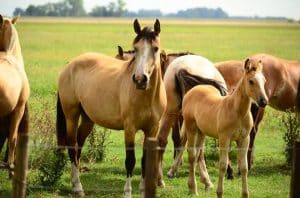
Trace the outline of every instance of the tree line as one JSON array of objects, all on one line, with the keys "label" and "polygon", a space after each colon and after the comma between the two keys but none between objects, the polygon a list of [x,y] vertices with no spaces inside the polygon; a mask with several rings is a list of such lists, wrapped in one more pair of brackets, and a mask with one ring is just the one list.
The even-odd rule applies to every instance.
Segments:
[{"label": "tree line", "polygon": [[13,15],[30,16],[46,16],[69,17],[82,17],[86,16],[99,17],[167,17],[190,18],[229,18],[228,14],[220,8],[215,9],[203,8],[193,8],[185,10],[181,10],[176,13],[167,14],[163,14],[160,10],[156,9],[152,10],[142,9],[136,12],[128,11],[126,8],[126,4],[124,0],[116,0],[116,2],[111,2],[105,6],[97,6],[93,8],[90,12],[86,12],[83,5],[83,0],[63,0],[56,3],[48,3],[41,5],[30,5],[24,9],[18,7],[14,11]]}]

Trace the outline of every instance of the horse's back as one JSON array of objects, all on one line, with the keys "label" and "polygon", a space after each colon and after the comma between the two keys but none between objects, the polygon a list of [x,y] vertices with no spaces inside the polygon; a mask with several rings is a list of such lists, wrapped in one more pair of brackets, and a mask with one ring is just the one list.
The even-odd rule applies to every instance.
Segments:
[{"label": "horse's back", "polygon": [[122,81],[126,76],[123,71],[127,69],[125,61],[121,61],[102,54],[94,53],[86,53],[75,58],[69,63],[66,66],[63,72],[61,73],[59,81],[59,93],[63,108],[67,109],[72,107],[77,108],[81,106],[90,119],[96,123],[108,128],[120,129],[124,126],[121,122],[121,116],[120,97]]},{"label": "horse's back", "polygon": [[194,87],[185,95],[183,100],[182,111],[184,119],[187,119],[187,122],[195,122],[200,130],[204,132],[210,136],[217,138],[216,120],[217,120],[221,104],[224,97],[220,95],[219,90],[214,87],[210,85],[199,85]]},{"label": "horse's back", "polygon": [[243,66],[243,61],[231,60],[230,61],[218,62],[214,64],[222,75],[225,81],[228,88],[228,92],[231,93],[235,88],[239,81],[243,75],[244,71]]}]

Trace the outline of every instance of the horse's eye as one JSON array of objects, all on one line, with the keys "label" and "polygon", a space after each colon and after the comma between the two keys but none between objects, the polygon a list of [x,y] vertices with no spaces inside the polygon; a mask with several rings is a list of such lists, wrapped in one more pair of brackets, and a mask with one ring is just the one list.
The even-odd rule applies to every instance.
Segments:
[{"label": "horse's eye", "polygon": [[159,48],[157,47],[155,47],[153,48],[154,52],[157,52]]},{"label": "horse's eye", "polygon": [[134,47],[134,52],[138,52],[138,48]]},{"label": "horse's eye", "polygon": [[254,81],[253,80],[249,80],[250,85],[254,85]]}]

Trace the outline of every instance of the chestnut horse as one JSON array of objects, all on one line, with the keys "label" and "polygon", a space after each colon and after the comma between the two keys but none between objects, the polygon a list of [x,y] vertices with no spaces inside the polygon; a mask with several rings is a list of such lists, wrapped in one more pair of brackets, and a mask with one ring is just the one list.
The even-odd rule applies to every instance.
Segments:
[{"label": "chestnut horse", "polygon": [[[206,190],[212,187],[206,167],[204,157],[204,144],[205,136],[209,136],[219,140],[220,153],[219,166],[219,180],[217,190],[217,197],[223,197],[224,182],[224,178],[228,163],[228,154],[231,141],[236,141],[238,148],[238,161],[242,179],[242,197],[249,197],[248,193],[247,174],[248,170],[247,165],[247,153],[249,142],[249,134],[253,125],[253,121],[250,110],[251,100],[255,101],[258,105],[264,107],[268,101],[264,86],[266,80],[262,72],[262,62],[251,59],[246,59],[244,69],[244,74],[233,93],[223,97],[215,87],[207,85],[193,87],[184,97],[182,104],[182,113],[184,120],[182,129],[187,137],[187,142],[188,158],[190,166],[189,173],[188,186],[191,193],[198,194],[195,173],[196,164],[199,163],[201,180],[205,185]],[[177,75],[183,75],[182,79],[188,78],[189,74],[185,71],[180,71]],[[179,83],[184,84],[184,79]]]},{"label": "chestnut horse", "polygon": [[[79,162],[81,149],[86,138],[92,130],[94,123],[104,127],[119,130],[124,129],[126,156],[125,164],[127,173],[127,179],[124,188],[125,197],[131,197],[131,179],[133,170],[135,163],[134,141],[136,132],[141,129],[144,132],[145,138],[156,136],[159,125],[159,121],[166,107],[166,98],[165,89],[162,80],[160,65],[160,41],[159,37],[160,29],[160,24],[157,19],[154,25],[154,30],[148,27],[141,29],[137,18],[134,22],[134,30],[137,35],[133,41],[133,45],[135,52],[133,58],[127,61],[123,61],[100,54],[94,53],[87,53],[75,58],[68,64],[60,75],[58,87],[58,96],[57,137],[59,146],[68,146],[70,159],[72,163],[72,176],[73,190],[76,194],[83,195],[83,189],[79,177]],[[141,196],[144,197],[145,153],[145,147],[142,159],[142,174],[140,186]],[[79,117],[81,117],[81,122],[78,128],[78,123]]]},{"label": "chestnut horse", "polygon": [[[159,153],[159,168],[158,185],[164,187],[163,175],[162,168],[162,161],[165,147],[166,147],[168,137],[170,129],[178,120],[181,116],[180,108],[181,106],[181,102],[180,98],[187,90],[180,94],[176,90],[176,79],[175,77],[179,70],[184,69],[196,76],[202,77],[203,78],[199,81],[192,79],[194,84],[211,84],[217,86],[215,82],[217,82],[226,89],[226,85],[224,80],[222,76],[216,68],[212,62],[205,58],[200,56],[192,55],[185,55],[175,59],[168,67],[164,76],[164,82],[166,90],[167,98],[167,109],[162,118],[160,124],[158,137],[159,145],[161,149]],[[223,91],[225,95],[226,91]]]},{"label": "chestnut horse", "polygon": [[10,170],[10,176],[12,176],[13,172],[17,139],[18,133],[28,133],[28,112],[27,103],[30,92],[28,80],[25,72],[23,59],[17,31],[14,26],[17,20],[17,16],[10,20],[11,19],[3,18],[0,14],[0,110],[1,108],[0,115],[1,149],[6,138],[8,137],[8,167]]}]

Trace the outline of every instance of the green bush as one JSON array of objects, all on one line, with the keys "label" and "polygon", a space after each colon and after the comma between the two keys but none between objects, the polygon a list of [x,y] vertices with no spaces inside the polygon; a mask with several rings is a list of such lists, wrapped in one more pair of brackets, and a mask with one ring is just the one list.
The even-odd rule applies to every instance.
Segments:
[{"label": "green bush", "polygon": [[110,129],[99,127],[96,128],[95,127],[89,136],[88,135],[87,142],[87,151],[83,153],[82,159],[86,160],[91,163],[100,162],[104,160],[106,154],[106,150],[107,146],[112,142],[108,140],[111,133]]},{"label": "green bush", "polygon": [[283,136],[283,140],[285,141],[285,147],[284,154],[285,152],[286,161],[288,165],[291,165],[292,160],[293,146],[293,145],[295,141],[300,139],[300,123],[296,113],[289,111],[284,115],[282,117],[281,124],[282,124],[285,130],[285,132]]}]

